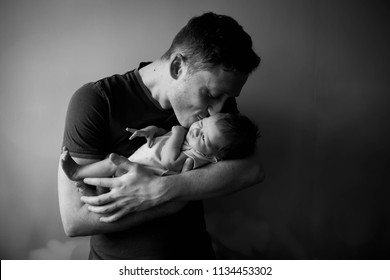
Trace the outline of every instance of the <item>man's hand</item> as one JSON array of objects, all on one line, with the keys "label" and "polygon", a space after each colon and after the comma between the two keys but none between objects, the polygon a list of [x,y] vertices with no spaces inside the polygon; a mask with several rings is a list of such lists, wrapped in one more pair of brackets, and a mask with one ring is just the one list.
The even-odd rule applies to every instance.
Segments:
[{"label": "man's hand", "polygon": [[99,187],[110,188],[109,192],[95,197],[89,196],[82,196],[81,201],[89,205],[88,210],[100,214],[106,215],[100,218],[100,222],[114,222],[132,212],[137,211],[145,210],[170,200],[170,196],[167,190],[163,188],[160,182],[161,177],[155,175],[150,171],[135,163],[130,162],[127,158],[111,153],[110,157],[114,164],[118,166],[121,171],[124,172],[121,176],[113,178],[88,178],[84,179],[84,183]]}]

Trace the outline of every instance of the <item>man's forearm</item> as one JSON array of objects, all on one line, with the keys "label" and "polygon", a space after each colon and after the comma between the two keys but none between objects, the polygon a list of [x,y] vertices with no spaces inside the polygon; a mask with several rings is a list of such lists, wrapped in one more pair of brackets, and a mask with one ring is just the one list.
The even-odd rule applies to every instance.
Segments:
[{"label": "man's forearm", "polygon": [[100,222],[99,219],[102,215],[96,214],[89,211],[85,205],[78,210],[78,217],[73,220],[71,225],[69,225],[65,231],[69,237],[81,236],[85,236],[115,232],[116,232],[132,228],[148,221],[174,213],[183,207],[185,203],[179,202],[168,202],[168,203],[157,206],[144,211],[131,213],[116,222],[106,223]]},{"label": "man's forearm", "polygon": [[248,158],[240,160],[222,161],[216,164],[210,164],[204,167],[177,175],[164,177],[164,184],[169,188],[172,199],[177,200],[199,200],[222,196],[241,190],[261,182],[264,180],[264,172],[258,155],[254,155]]},{"label": "man's forearm", "polygon": [[163,204],[147,210],[130,214],[115,222],[109,223],[104,223],[99,220],[103,215],[94,213],[88,210],[88,206],[80,201],[80,196],[73,182],[68,179],[60,167],[59,166],[58,175],[58,188],[61,216],[65,232],[69,237],[90,235],[114,232],[131,228],[148,221],[174,213],[184,207],[185,203],[179,202],[171,202]]},{"label": "man's forearm", "polygon": [[178,201],[199,200],[226,195],[243,189],[256,184],[262,181],[264,176],[259,158],[255,155],[248,158],[240,160],[222,161],[215,164],[210,164],[199,169],[193,170],[176,175],[159,177],[152,174],[151,172],[139,165],[131,162],[127,158],[120,157],[116,164],[123,169],[128,171],[121,176],[116,178],[87,178],[83,182],[93,185],[103,187],[110,188],[110,192],[96,197],[84,197],[83,200],[87,204],[95,206],[89,210],[98,213],[106,213],[106,211],[123,210],[111,216],[107,217],[107,220],[114,221],[127,215],[128,213],[150,209],[170,201]]}]

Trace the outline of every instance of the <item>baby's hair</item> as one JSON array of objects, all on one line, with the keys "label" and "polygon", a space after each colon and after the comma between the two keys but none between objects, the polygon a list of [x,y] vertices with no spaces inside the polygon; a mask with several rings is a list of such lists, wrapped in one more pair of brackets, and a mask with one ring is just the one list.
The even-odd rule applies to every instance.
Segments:
[{"label": "baby's hair", "polygon": [[257,138],[261,137],[260,136],[257,125],[247,117],[239,113],[235,114],[227,113],[218,113],[217,125],[223,135],[227,141],[227,145],[218,149],[216,156],[219,160],[230,159],[235,159],[247,157],[253,153],[256,147]]}]

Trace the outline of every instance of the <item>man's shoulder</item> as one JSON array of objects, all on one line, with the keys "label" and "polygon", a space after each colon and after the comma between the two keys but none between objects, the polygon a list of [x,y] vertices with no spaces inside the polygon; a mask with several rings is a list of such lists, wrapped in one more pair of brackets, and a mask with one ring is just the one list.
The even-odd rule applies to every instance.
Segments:
[{"label": "man's shoulder", "polygon": [[71,100],[70,104],[81,106],[79,105],[84,104],[88,104],[92,102],[94,101],[92,100],[106,100],[106,96],[104,92],[101,88],[97,83],[98,82],[90,82],[83,85],[75,91],[71,98]]},{"label": "man's shoulder", "polygon": [[123,92],[123,90],[129,90],[129,88],[133,87],[134,81],[134,69],[123,74],[115,74],[90,82],[84,84],[79,88],[78,88],[74,94],[77,98],[94,98],[101,97],[105,99],[109,99],[111,95],[117,92]]},{"label": "man's shoulder", "polygon": [[139,87],[139,83],[135,74],[135,70],[132,70],[122,74],[114,74],[110,76],[100,79],[93,83],[92,82],[92,86],[96,87],[100,91],[107,95],[125,92],[136,92],[140,91]]}]

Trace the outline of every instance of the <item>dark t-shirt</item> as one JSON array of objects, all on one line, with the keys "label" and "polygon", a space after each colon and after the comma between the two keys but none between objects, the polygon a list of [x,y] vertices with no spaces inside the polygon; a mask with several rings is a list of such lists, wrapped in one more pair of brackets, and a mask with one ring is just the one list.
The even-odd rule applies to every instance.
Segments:
[{"label": "dark t-shirt", "polygon": [[[87,84],[80,88],[72,97],[68,109],[65,127],[63,145],[69,149],[71,155],[75,157],[93,159],[102,159],[112,152],[128,157],[144,143],[145,139],[139,138],[129,141],[129,133],[124,129],[128,127],[138,129],[151,125],[155,125],[170,130],[173,125],[179,125],[172,110],[163,110],[158,102],[152,98],[150,93],[142,81],[136,69],[121,75],[116,75],[102,79],[96,82]],[[91,236],[91,245],[90,258],[95,259],[213,259],[214,255],[209,236],[206,230],[202,203],[198,201],[191,201],[180,211],[172,215],[146,222],[134,228],[114,233]],[[231,100],[227,103],[230,111],[237,110],[235,100]]]}]

